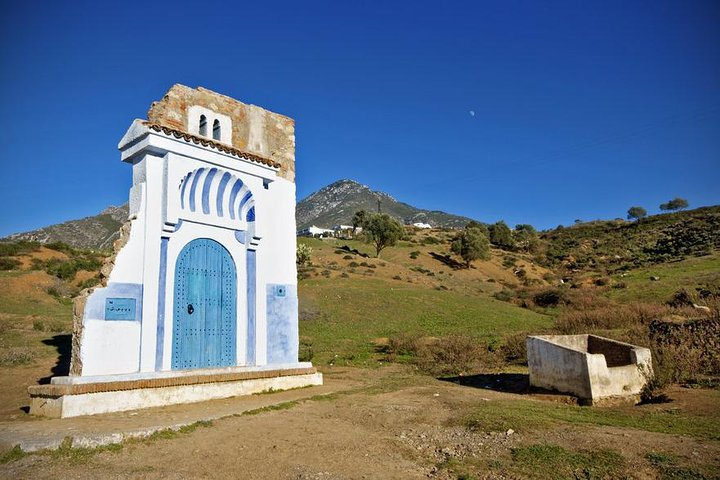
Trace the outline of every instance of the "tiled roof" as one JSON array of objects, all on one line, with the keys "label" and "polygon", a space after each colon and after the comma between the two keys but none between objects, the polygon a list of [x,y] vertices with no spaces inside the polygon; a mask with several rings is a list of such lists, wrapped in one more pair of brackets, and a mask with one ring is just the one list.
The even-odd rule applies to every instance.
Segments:
[{"label": "tiled roof", "polygon": [[180,130],[174,129],[161,125],[148,122],[144,122],[146,126],[153,131],[160,132],[168,136],[172,136],[178,139],[182,139],[189,143],[198,144],[215,149],[221,152],[268,166],[275,168],[280,168],[281,166],[278,162],[264,157],[235,148],[208,138],[194,135]]}]

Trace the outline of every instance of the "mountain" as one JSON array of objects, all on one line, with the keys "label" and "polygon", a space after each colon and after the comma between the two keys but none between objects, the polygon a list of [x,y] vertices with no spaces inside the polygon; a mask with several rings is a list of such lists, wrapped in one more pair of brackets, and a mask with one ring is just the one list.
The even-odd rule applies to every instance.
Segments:
[{"label": "mountain", "polygon": [[110,206],[98,215],[83,218],[45,227],[28,232],[9,235],[6,240],[17,241],[23,240],[30,241],[36,241],[44,244],[56,242],[62,242],[76,248],[97,249],[111,249],[114,241],[118,236],[120,228],[128,216],[128,205]]},{"label": "mountain", "polygon": [[405,223],[423,222],[438,227],[463,227],[472,219],[439,211],[422,210],[397,200],[386,193],[372,190],[367,186],[348,179],[344,179],[333,183],[308,196],[297,204],[296,213],[297,228],[301,229],[314,225],[321,227],[331,227],[338,224],[350,225],[354,214],[359,210],[365,210],[369,212],[377,212],[379,201],[381,211],[390,215]]},{"label": "mountain", "polygon": [[[296,214],[298,230],[313,225],[328,227],[338,224],[351,224],[354,213],[362,209],[372,212],[377,211],[379,200],[381,211],[407,223],[421,222],[440,227],[462,227],[471,219],[438,211],[423,210],[398,201],[384,192],[372,191],[369,187],[350,180],[340,180],[319,190],[298,203]],[[13,241],[25,240],[43,243],[63,242],[76,248],[97,249],[110,249],[118,234],[119,229],[128,216],[128,204],[109,207],[98,215],[41,228],[33,231],[10,235],[5,239]]]}]

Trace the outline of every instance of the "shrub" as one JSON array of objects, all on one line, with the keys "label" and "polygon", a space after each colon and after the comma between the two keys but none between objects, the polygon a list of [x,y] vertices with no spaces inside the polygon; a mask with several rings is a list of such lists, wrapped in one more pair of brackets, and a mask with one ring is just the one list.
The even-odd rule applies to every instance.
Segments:
[{"label": "shrub", "polygon": [[513,292],[505,289],[494,293],[493,296],[495,299],[506,302],[509,302],[513,300],[514,296]]},{"label": "shrub", "polygon": [[527,354],[526,343],[527,333],[523,332],[519,332],[506,337],[500,349],[506,361],[513,363],[527,364]]},{"label": "shrub", "polygon": [[510,268],[515,266],[517,261],[517,259],[511,256],[507,256],[503,257],[503,264],[502,262],[503,267]]},{"label": "shrub", "polygon": [[554,307],[558,306],[562,302],[564,302],[564,294],[561,290],[557,289],[551,289],[549,290],[542,291],[534,295],[532,299],[534,304],[540,307],[546,308],[547,307]]},{"label": "shrub", "polygon": [[402,277],[399,275],[394,275],[392,278],[395,280],[402,280]]},{"label": "shrub", "polygon": [[352,268],[355,268],[360,266],[361,265],[354,261],[351,262],[347,265]]},{"label": "shrub", "polygon": [[6,257],[0,257],[0,270],[4,270],[5,271],[9,270],[13,270],[20,266],[21,264],[22,263],[17,260],[12,258]]},{"label": "shrub", "polygon": [[464,374],[482,370],[497,368],[498,364],[496,355],[491,352],[486,345],[471,337],[464,335],[453,335],[441,338],[425,347],[420,349],[417,355],[417,364],[420,369],[430,374],[442,376]]},{"label": "shrub", "polygon": [[29,364],[33,359],[33,353],[26,347],[14,347],[2,349],[0,352],[0,366],[8,367]]},{"label": "shrub", "polygon": [[346,255],[342,257],[344,258],[342,259],[347,260],[352,260],[354,257],[351,255]]},{"label": "shrub", "polygon": [[424,348],[421,336],[416,334],[409,334],[403,332],[390,336],[388,340],[388,344],[386,349],[388,361],[394,361],[397,356],[415,356],[423,348]]},{"label": "shrub", "polygon": [[308,245],[302,243],[298,243],[296,250],[296,263],[299,265],[304,265],[308,264],[311,260],[312,253],[313,249]]},{"label": "shrub", "polygon": [[412,259],[417,259],[421,252],[419,251],[412,251],[414,252],[410,252],[409,257]]}]

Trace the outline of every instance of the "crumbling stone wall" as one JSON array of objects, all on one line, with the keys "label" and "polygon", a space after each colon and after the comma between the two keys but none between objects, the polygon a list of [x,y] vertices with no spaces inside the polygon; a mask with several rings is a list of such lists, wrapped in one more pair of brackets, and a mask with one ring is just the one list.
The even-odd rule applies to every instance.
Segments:
[{"label": "crumbling stone wall", "polygon": [[187,119],[189,106],[198,105],[232,118],[232,145],[236,148],[278,162],[281,166],[279,173],[281,177],[294,182],[295,174],[295,140],[293,119],[264,109],[258,106],[246,104],[226,96],[201,87],[195,89],[175,83],[165,95],[162,100],[154,102],[148,112],[148,121],[188,133]]}]

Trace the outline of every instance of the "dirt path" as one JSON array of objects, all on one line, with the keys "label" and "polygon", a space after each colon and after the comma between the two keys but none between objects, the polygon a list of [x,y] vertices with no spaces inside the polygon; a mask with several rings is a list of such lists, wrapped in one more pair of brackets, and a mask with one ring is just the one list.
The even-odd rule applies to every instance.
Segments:
[{"label": "dirt path", "polygon": [[[68,452],[52,455],[30,455],[0,466],[0,477],[37,479],[74,478],[178,478],[319,479],[369,479],[458,478],[456,465],[471,470],[475,478],[515,478],[535,475],[503,474],[504,468],[512,465],[512,449],[528,445],[551,444],[573,451],[596,451],[611,449],[619,453],[623,460],[622,474],[615,478],[657,478],[659,474],[646,460],[647,452],[672,452],[676,461],[690,465],[714,465],[720,473],[720,442],[626,428],[574,424],[556,426],[526,432],[519,423],[515,432],[471,430],[457,421],[481,405],[498,405],[505,401],[523,398],[529,402],[548,402],[520,395],[458,385],[414,374],[401,367],[393,366],[375,370],[339,368],[325,372],[327,378],[351,382],[357,386],[344,392],[320,399],[304,400],[285,409],[265,411],[255,415],[225,418],[190,432],[166,438],[129,442],[116,451],[105,451],[90,455]],[[714,405],[703,406],[702,392],[683,392],[683,402],[701,409],[718,407]]]}]

